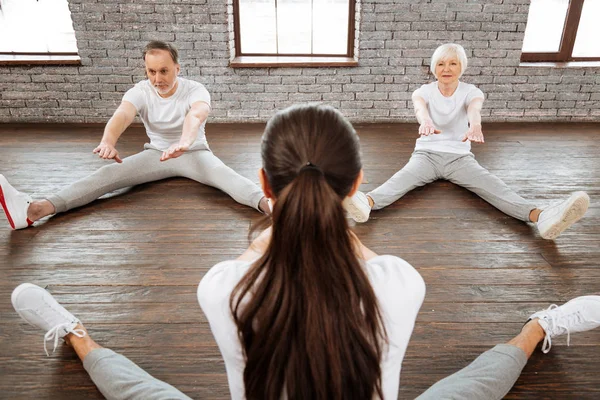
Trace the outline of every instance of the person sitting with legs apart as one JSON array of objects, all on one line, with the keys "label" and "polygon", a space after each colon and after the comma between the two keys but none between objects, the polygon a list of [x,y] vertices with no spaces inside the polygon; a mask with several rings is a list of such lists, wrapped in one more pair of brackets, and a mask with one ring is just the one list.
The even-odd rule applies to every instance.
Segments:
[{"label": "person sitting with legs apart", "polygon": [[464,48],[457,44],[444,44],[436,49],[432,57],[430,68],[437,81],[422,86],[413,93],[412,99],[419,124],[419,134],[414,151],[408,163],[386,182],[367,194],[359,191],[344,203],[347,212],[356,222],[366,222],[372,209],[379,210],[393,203],[410,191],[439,179],[444,179],[470,190],[506,214],[523,221],[535,223],[542,239],[555,239],[566,229],[581,218],[587,210],[589,203],[589,196],[583,191],[574,192],[566,199],[542,210],[532,202],[524,199],[512,190],[502,181],[478,163],[471,152],[471,143],[484,143],[480,113],[484,99],[484,93],[473,85],[459,81],[467,66],[467,58]]},{"label": "person sitting with legs apart", "polygon": [[[202,84],[178,76],[180,69],[177,51],[173,45],[158,41],[152,41],[144,48],[143,57],[147,79],[138,83],[125,94],[122,102],[106,125],[101,143],[92,151],[102,159],[113,160],[117,163],[104,166],[91,175],[72,184],[46,199],[34,201],[30,196],[15,189],[4,176],[0,174],[0,201],[12,230],[26,228],[45,216],[69,210],[89,203],[103,195],[118,189],[173,177],[185,177],[224,191],[240,203],[257,209],[266,214],[271,213],[266,199],[258,186],[248,179],[238,174],[226,165],[210,151],[205,135],[205,124],[211,109],[209,93]],[[143,121],[150,143],[146,144],[143,151],[132,156],[122,159],[115,147],[118,139],[134,120],[137,114]]]}]

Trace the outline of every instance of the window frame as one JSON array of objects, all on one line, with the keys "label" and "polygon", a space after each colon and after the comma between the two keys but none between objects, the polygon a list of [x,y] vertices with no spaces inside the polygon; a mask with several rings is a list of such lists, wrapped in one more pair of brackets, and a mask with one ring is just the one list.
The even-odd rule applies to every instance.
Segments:
[{"label": "window frame", "polygon": [[[240,11],[239,0],[233,0],[233,22],[235,53],[235,57],[230,63],[230,67],[248,67],[271,66],[294,67],[327,66],[355,66],[359,64],[355,58],[355,38],[356,0],[349,0],[348,30],[346,54],[295,54],[287,53],[283,54],[279,53],[242,53],[241,48],[241,38],[242,34],[240,26]],[[278,0],[274,0],[276,10]],[[315,0],[311,0],[311,8],[313,1]]]},{"label": "window frame", "polygon": [[[79,49],[76,44],[77,52],[26,52],[18,51],[4,52],[0,51],[0,65],[81,65],[81,59],[79,55]],[[0,0],[0,12],[2,12],[2,0]],[[73,23],[73,19],[70,15],[72,25]]]},{"label": "window frame", "polygon": [[572,54],[585,0],[570,0],[567,10],[564,27],[558,52],[521,52],[521,62],[560,62],[583,61],[600,61],[600,56],[596,57],[573,57]]}]

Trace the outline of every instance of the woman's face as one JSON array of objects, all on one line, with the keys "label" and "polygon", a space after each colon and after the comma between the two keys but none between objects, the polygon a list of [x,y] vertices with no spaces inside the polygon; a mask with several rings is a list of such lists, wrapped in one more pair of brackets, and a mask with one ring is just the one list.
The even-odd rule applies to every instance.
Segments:
[{"label": "woman's face", "polygon": [[459,60],[455,57],[451,57],[451,58],[439,60],[435,67],[435,71],[437,76],[438,81],[445,84],[451,84],[457,82],[460,76],[461,72],[461,65]]}]

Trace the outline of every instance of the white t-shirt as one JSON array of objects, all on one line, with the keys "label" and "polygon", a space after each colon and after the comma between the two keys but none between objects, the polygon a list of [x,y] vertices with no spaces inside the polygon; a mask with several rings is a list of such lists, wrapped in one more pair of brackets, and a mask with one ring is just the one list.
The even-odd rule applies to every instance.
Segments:
[{"label": "white t-shirt", "polygon": [[461,142],[468,129],[468,121],[467,108],[471,101],[476,98],[484,98],[483,92],[474,85],[460,82],[455,92],[449,97],[444,97],[438,89],[438,81],[423,85],[412,94],[414,96],[422,97],[428,106],[429,113],[435,127],[443,133],[426,136],[421,136],[416,142],[415,150],[424,150],[462,154],[470,153],[471,145],[470,141]]},{"label": "white t-shirt", "polygon": [[[365,268],[378,301],[388,335],[389,345],[384,353],[381,365],[382,375],[382,389],[385,399],[397,399],[401,365],[417,316],[425,295],[425,284],[419,273],[407,262],[395,256],[384,255],[375,257],[365,263]],[[245,360],[241,343],[238,337],[238,331],[230,310],[230,298],[232,291],[248,270],[252,263],[234,260],[222,262],[211,268],[200,282],[197,294],[199,303],[207,318],[224,360],[232,399],[245,399],[245,391],[243,379]]]},{"label": "white t-shirt", "polygon": [[[151,144],[159,150],[166,150],[171,145],[178,142],[181,137],[185,118],[193,103],[200,101],[205,102],[210,106],[210,96],[203,84],[194,81],[178,77],[178,86],[175,93],[167,98],[162,98],[148,80],[141,81],[125,93],[123,100],[133,104],[142,120]],[[205,133],[205,122],[204,120],[199,129],[197,138],[191,148],[208,148]]]}]

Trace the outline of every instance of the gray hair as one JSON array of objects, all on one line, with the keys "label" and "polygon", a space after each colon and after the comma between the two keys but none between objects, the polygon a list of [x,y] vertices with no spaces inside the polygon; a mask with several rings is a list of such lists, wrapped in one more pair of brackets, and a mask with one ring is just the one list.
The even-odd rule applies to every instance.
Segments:
[{"label": "gray hair", "polygon": [[460,75],[461,77],[467,67],[468,63],[466,53],[464,49],[461,45],[453,43],[448,43],[440,46],[435,50],[432,56],[431,60],[430,69],[434,76],[438,78],[435,71],[435,67],[441,60],[445,60],[454,57],[456,57],[460,63],[461,69]]}]

